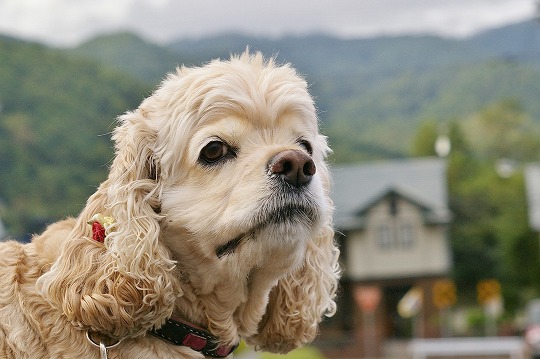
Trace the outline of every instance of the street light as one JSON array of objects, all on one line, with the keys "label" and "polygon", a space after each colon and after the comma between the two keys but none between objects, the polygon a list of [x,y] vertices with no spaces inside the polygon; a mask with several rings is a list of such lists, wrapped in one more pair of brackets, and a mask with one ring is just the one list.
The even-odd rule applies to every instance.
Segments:
[{"label": "street light", "polygon": [[446,135],[439,135],[436,140],[434,146],[435,151],[439,157],[447,157],[449,154],[451,150],[451,143],[449,137]]}]

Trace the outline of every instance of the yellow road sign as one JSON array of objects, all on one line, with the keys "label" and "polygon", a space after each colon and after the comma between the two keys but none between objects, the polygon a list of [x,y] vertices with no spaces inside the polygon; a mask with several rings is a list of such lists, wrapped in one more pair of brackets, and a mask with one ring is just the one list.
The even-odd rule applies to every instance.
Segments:
[{"label": "yellow road sign", "polygon": [[477,287],[477,299],[480,304],[484,305],[497,298],[500,297],[501,288],[500,284],[497,280],[493,279],[489,279],[487,280],[483,280],[478,282]]},{"label": "yellow road sign", "polygon": [[453,281],[446,279],[436,280],[432,288],[433,298],[433,303],[438,309],[442,309],[450,307],[455,305],[457,297],[456,292],[456,288]]}]

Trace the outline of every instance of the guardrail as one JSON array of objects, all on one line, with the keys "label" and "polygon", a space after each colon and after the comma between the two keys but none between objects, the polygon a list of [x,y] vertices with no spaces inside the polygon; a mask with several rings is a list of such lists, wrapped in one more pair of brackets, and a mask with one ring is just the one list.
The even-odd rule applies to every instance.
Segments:
[{"label": "guardrail", "polygon": [[409,349],[413,359],[427,359],[431,357],[435,357],[439,358],[444,357],[482,357],[493,356],[497,357],[506,356],[511,359],[525,359],[527,354],[527,348],[522,338],[518,337],[486,337],[482,338],[449,338],[427,339],[415,339],[410,342]]}]

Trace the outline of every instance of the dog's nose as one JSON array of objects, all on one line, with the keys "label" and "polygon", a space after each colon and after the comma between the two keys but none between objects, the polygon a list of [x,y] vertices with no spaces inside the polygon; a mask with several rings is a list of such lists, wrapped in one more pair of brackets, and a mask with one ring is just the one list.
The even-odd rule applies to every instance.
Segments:
[{"label": "dog's nose", "polygon": [[316,172],[316,167],[310,156],[304,152],[299,150],[285,150],[274,156],[270,162],[269,169],[272,174],[280,175],[286,182],[296,187],[300,187],[306,185],[310,182],[312,177]]}]

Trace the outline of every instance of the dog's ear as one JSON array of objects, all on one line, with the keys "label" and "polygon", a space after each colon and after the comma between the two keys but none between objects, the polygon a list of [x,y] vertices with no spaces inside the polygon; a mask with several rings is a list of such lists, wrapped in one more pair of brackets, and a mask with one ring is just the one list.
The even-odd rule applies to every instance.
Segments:
[{"label": "dog's ear", "polygon": [[[113,136],[115,142],[116,154],[108,178],[89,199],[86,206],[78,217],[76,226],[65,243],[60,256],[49,271],[38,280],[38,287],[43,296],[56,308],[62,311],[69,321],[81,328],[96,331],[112,337],[119,338],[138,336],[154,326],[159,326],[171,315],[176,297],[181,293],[171,273],[174,265],[167,250],[159,241],[160,230],[159,197],[160,192],[159,175],[159,166],[152,158],[152,148],[156,135],[140,112],[132,112],[120,117],[120,126],[115,129]],[[87,223],[97,213],[113,218],[114,224],[108,230],[103,244],[93,240],[91,227]]]},{"label": "dog's ear", "polygon": [[[259,325],[258,334],[248,339],[249,343],[255,345],[256,349],[280,353],[286,353],[313,340],[317,334],[319,324],[323,316],[332,316],[336,311],[335,298],[340,272],[338,261],[339,251],[335,244],[331,214],[328,213],[319,234],[309,242],[303,264],[300,268],[278,281],[277,286],[272,289],[265,314]],[[317,165],[318,171],[323,179],[328,206],[332,208],[332,203],[328,195],[329,191],[329,184],[328,167]]]}]

